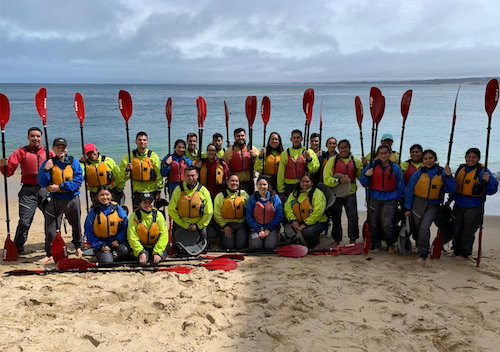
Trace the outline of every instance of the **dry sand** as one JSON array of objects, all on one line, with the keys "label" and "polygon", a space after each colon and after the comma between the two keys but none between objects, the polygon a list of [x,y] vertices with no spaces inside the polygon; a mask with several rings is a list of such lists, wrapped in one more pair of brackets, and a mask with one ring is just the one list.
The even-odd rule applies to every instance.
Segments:
[{"label": "dry sand", "polygon": [[[36,263],[43,255],[43,216],[37,212],[26,247],[28,253],[15,262],[0,262],[0,351],[321,351],[498,351],[500,344],[500,241],[497,235],[500,224],[499,217],[486,217],[481,267],[476,268],[474,260],[458,263],[447,257],[417,265],[415,252],[408,256],[384,252],[369,255],[369,261],[362,256],[306,256],[298,259],[269,255],[247,256],[235,271],[223,272],[197,268],[191,274],[161,273],[60,273],[42,276],[5,277],[3,272],[14,269],[53,269],[55,264],[43,265]],[[10,196],[11,233],[15,232],[17,221],[17,197]],[[5,204],[0,204],[1,241],[5,238]],[[322,238],[322,246],[327,246],[332,240]],[[63,234],[68,244],[71,236]],[[361,224],[365,214],[360,214]]]}]

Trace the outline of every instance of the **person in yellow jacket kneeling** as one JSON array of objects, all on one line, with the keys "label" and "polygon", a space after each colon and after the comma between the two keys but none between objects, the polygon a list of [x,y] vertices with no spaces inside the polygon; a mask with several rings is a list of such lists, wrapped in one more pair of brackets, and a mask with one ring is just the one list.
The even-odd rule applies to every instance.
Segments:
[{"label": "person in yellow jacket kneeling", "polygon": [[318,248],[320,240],[320,234],[328,229],[328,220],[325,214],[326,204],[326,198],[323,192],[315,187],[311,173],[306,172],[300,178],[300,180],[295,189],[290,195],[286,201],[284,209],[286,217],[292,223],[285,226],[285,235],[292,243],[295,238],[300,239],[300,232],[305,243],[310,249],[314,249]]},{"label": "person in yellow jacket kneeling", "polygon": [[141,264],[146,264],[153,256],[153,263],[157,264],[162,260],[166,259],[167,255],[166,247],[169,241],[168,227],[166,226],[165,219],[162,213],[153,207],[153,203],[155,196],[151,193],[142,193],[139,197],[139,207],[130,215],[127,232],[127,236],[129,244],[132,249],[134,257],[138,259]]},{"label": "person in yellow jacket kneeling", "polygon": [[207,228],[213,215],[213,206],[210,193],[207,188],[202,185],[198,182],[198,172],[194,166],[188,166],[184,171],[184,181],[179,186],[174,189],[168,209],[170,216],[174,222],[173,229],[173,239],[174,245],[185,252],[190,255],[197,255],[203,251],[208,244]]}]

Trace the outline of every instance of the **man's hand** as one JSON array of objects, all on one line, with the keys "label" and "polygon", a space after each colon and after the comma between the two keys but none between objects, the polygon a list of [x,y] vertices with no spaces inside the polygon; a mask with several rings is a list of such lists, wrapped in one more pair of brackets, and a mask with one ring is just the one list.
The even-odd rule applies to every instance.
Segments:
[{"label": "man's hand", "polygon": [[304,156],[307,160],[308,161],[310,162],[312,159],[311,155],[307,149],[304,152]]},{"label": "man's hand", "polygon": [[49,170],[52,169],[54,165],[52,159],[50,159],[46,161],[44,168],[45,169]]},{"label": "man's hand", "polygon": [[132,163],[128,163],[126,167],[126,171],[131,171],[133,167],[133,164]]},{"label": "man's hand", "polygon": [[8,162],[8,160],[6,159],[0,159],[0,167],[2,167],[7,166]]}]

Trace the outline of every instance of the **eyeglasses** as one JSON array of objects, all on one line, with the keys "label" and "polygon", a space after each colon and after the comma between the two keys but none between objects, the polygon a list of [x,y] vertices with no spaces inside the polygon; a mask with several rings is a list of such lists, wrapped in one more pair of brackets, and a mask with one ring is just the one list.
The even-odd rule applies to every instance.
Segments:
[{"label": "eyeglasses", "polygon": [[216,150],[210,149],[212,150],[207,150],[207,152],[216,152]]}]

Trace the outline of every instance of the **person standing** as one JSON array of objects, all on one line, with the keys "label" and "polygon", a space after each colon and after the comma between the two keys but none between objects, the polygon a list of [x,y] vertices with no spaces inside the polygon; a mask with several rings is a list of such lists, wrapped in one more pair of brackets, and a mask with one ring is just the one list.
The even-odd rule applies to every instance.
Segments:
[{"label": "person standing", "polygon": [[56,138],[53,143],[53,149],[56,156],[45,161],[40,167],[37,178],[38,182],[41,187],[46,187],[51,194],[52,198],[45,210],[45,245],[46,257],[41,259],[40,262],[45,263],[52,259],[51,246],[56,236],[56,225],[61,225],[63,213],[72,227],[72,242],[75,248],[75,252],[78,257],[83,253],[81,249],[83,239],[81,229],[81,210],[79,194],[81,185],[83,181],[83,171],[78,160],[72,157],[67,155],[68,148],[66,139],[62,138]]},{"label": "person standing", "polygon": [[402,163],[401,164],[401,170],[403,173],[405,184],[407,186],[411,176],[423,165],[422,158],[423,147],[419,144],[415,144],[410,147],[410,159]]},{"label": "person standing", "polygon": [[[0,159],[0,170],[3,175],[5,165],[6,167],[6,176],[9,177],[13,175],[20,164],[21,166],[21,182],[22,186],[18,195],[19,199],[19,220],[14,240],[19,255],[24,252],[24,245],[27,241],[29,230],[35,214],[37,207],[41,209],[42,201],[48,194],[48,190],[40,186],[37,179],[37,175],[41,164],[46,160],[46,150],[42,144],[42,131],[37,127],[31,127],[28,131],[27,137],[29,144],[14,151],[8,159]],[[55,156],[54,152],[50,150],[49,155],[51,158]]]},{"label": "person standing", "polygon": [[137,148],[130,153],[130,155],[126,155],[122,158],[120,166],[121,176],[124,183],[131,178],[134,192],[133,199],[133,206],[135,210],[139,205],[139,197],[141,193],[146,193],[153,194],[156,201],[160,200],[161,195],[161,191],[163,187],[163,180],[160,173],[160,162],[157,154],[148,149],[148,135],[144,132],[138,132],[135,141]]},{"label": "person standing", "polygon": [[[191,160],[194,165],[198,159],[197,138],[197,134],[195,133],[188,133],[186,137],[187,146],[187,150],[185,151],[185,155]],[[202,152],[201,158],[202,157],[203,158],[207,156]]]},{"label": "person standing", "polygon": [[[386,145],[388,146],[391,152],[389,159],[391,162],[395,163],[399,163],[400,157],[399,153],[396,152],[392,150],[393,141],[393,137],[391,133],[387,133],[382,135],[381,142],[380,146]],[[362,158],[361,161],[362,161],[364,166],[368,165],[371,159],[371,154],[370,152],[367,156]],[[379,159],[378,158],[378,153],[375,153],[375,160]]]},{"label": "person standing", "polygon": [[209,190],[212,197],[213,198],[222,190],[226,187],[227,181],[230,174],[227,164],[217,156],[217,150],[214,144],[210,143],[207,147],[207,157],[198,162],[196,166],[199,171],[199,182]]},{"label": "person standing", "polygon": [[[216,146],[217,150],[217,157],[221,158],[222,159],[226,150],[226,148],[223,148],[223,138],[222,134],[217,132],[217,133],[214,134],[213,137],[212,143]],[[227,147],[229,147],[232,145],[231,144],[228,140],[227,142]]]},{"label": "person standing", "polygon": [[281,136],[276,132],[271,132],[268,139],[266,147],[261,149],[259,156],[256,161],[255,166],[255,170],[264,176],[268,178],[273,190],[277,191],[277,178],[281,154],[284,149],[282,143]]},{"label": "person standing", "polygon": [[184,181],[184,171],[188,166],[192,166],[192,160],[185,155],[186,145],[185,141],[178,139],[174,145],[174,153],[171,155],[166,155],[163,159],[161,165],[161,175],[167,178],[166,183],[170,182],[170,197],[172,192],[178,185]]},{"label": "person standing", "polygon": [[337,141],[335,137],[329,137],[326,142],[325,144],[327,149],[326,151],[321,151],[317,153],[320,166],[320,168],[318,172],[319,176],[320,177],[316,177],[317,180],[322,181],[324,176],[323,173],[324,169],[326,165],[330,159],[338,154],[336,150],[337,146]]}]

